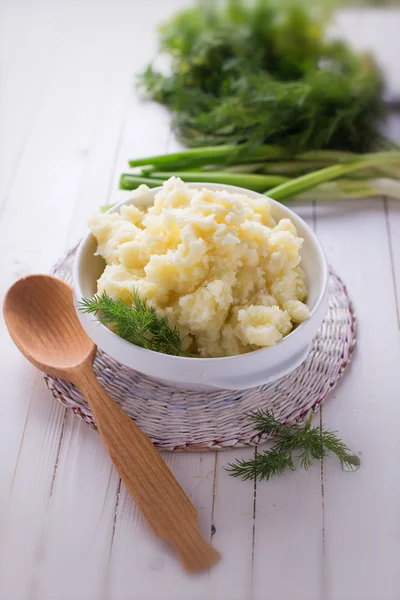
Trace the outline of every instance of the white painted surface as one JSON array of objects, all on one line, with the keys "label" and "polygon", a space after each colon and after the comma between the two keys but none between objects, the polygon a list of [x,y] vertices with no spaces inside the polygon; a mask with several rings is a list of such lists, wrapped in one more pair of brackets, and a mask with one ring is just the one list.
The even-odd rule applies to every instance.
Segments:
[{"label": "white painted surface", "polygon": [[[398,567],[400,556],[400,481],[396,471],[400,448],[399,424],[400,352],[400,209],[398,204],[381,199],[312,207],[296,206],[296,210],[314,225],[332,264],[345,280],[356,305],[359,322],[359,344],[352,369],[323,408],[322,421],[339,432],[362,458],[362,468],[354,474],[343,473],[331,459],[305,473],[299,471],[258,486],[232,479],[223,468],[236,457],[250,457],[254,448],[217,454],[166,454],[165,458],[199,510],[201,529],[214,543],[224,558],[211,573],[192,578],[183,573],[168,549],[154,539],[116,476],[98,435],[53,400],[39,375],[18,353],[0,321],[0,599],[5,600],[263,600],[399,600]],[[0,300],[11,283],[25,273],[44,271],[84,232],[86,220],[98,205],[118,199],[117,179],[128,157],[174,148],[167,112],[158,106],[141,103],[134,95],[133,76],[155,53],[154,23],[182,5],[181,0],[164,0],[99,2],[94,0],[0,0]],[[356,20],[359,45],[368,45],[373,28],[368,17]],[[392,121],[391,133],[400,132],[399,120]],[[399,12],[388,15],[391,23],[399,20]]]}]

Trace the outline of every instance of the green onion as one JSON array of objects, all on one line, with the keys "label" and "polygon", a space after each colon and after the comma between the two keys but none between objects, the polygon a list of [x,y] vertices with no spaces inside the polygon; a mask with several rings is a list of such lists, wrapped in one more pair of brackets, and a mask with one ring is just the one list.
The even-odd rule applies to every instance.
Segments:
[{"label": "green onion", "polygon": [[[263,162],[256,162],[254,163],[245,163],[235,164],[223,165],[224,172],[237,173],[251,173],[262,172],[262,171],[267,163]],[[193,172],[198,170],[202,171],[207,172],[217,171],[221,169],[221,165],[206,165],[198,169],[193,168],[187,169]],[[275,164],[274,162],[269,164]]]},{"label": "green onion", "polygon": [[212,164],[222,164],[232,162],[234,158],[240,158],[240,162],[253,162],[261,160],[269,160],[282,158],[287,156],[287,152],[280,147],[268,145],[261,146],[253,149],[246,146],[228,145],[222,145],[220,146],[214,146],[190,149],[174,153],[129,160],[129,167],[147,166],[151,165],[156,166],[158,170],[170,170]]},{"label": "green onion", "polygon": [[256,191],[263,192],[270,187],[274,186],[278,186],[288,181],[288,178],[275,175],[262,175],[241,173],[219,172],[155,172],[151,174],[158,180],[162,179],[166,180],[173,176],[179,177],[185,182],[193,182],[218,183],[237,186]]},{"label": "green onion", "polygon": [[100,211],[103,213],[109,212],[107,211],[109,210],[114,206],[116,205],[114,204],[110,204],[108,205],[104,205],[100,207]]},{"label": "green onion", "polygon": [[[290,175],[302,173],[328,166],[332,164],[330,161],[316,161],[290,160],[288,161],[269,161],[249,163],[230,164],[223,167],[224,172],[237,173],[258,173],[290,176]],[[190,171],[195,171],[199,170],[204,171],[211,171],[220,169],[221,165],[206,165],[199,169],[190,168]]]},{"label": "green onion", "polygon": [[120,178],[119,184],[119,188],[125,190],[133,190],[143,184],[149,187],[157,187],[163,184],[163,180],[152,179],[135,175],[133,174],[123,173]]},{"label": "green onion", "polygon": [[315,161],[324,161],[332,163],[339,163],[345,161],[362,157],[364,155],[351,152],[338,150],[327,150],[321,149],[319,150],[314,150],[301,153],[296,156],[296,160]]},{"label": "green onion", "polygon": [[372,179],[363,182],[344,180],[333,181],[322,184],[316,188],[303,193],[296,197],[296,200],[303,201],[325,201],[327,202],[339,200],[347,200],[353,198],[362,198],[369,197],[386,196],[400,200],[400,182],[387,179]]},{"label": "green onion", "polygon": [[352,158],[349,162],[324,168],[288,181],[266,191],[266,195],[276,200],[280,200],[288,198],[293,198],[306,191],[328,181],[342,177],[347,174],[352,172],[370,167],[375,167],[381,164],[393,164],[400,163],[400,152],[381,152],[377,153],[367,154],[362,157]]},{"label": "green onion", "polygon": [[311,171],[333,165],[331,162],[322,160],[318,161],[294,160],[283,162],[267,162],[263,164],[262,173],[275,174],[282,174],[287,176],[303,174]]}]

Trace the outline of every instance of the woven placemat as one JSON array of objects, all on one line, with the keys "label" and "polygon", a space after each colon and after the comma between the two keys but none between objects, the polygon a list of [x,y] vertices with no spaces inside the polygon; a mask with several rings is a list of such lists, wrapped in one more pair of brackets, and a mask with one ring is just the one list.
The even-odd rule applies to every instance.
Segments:
[{"label": "woven placemat", "polygon": [[[312,410],[317,408],[337,383],[351,361],[356,339],[355,315],[345,287],[339,277],[331,271],[329,286],[329,308],[321,327],[313,341],[312,348],[305,362],[294,371],[276,382],[245,391],[218,391],[212,392],[180,390],[164,385],[122,365],[99,350],[94,365],[98,379],[108,392],[151,439],[156,446],[164,450],[186,450],[199,451],[256,445],[268,438],[259,434],[247,414],[257,408],[270,409],[278,419],[291,424],[303,422]],[[71,384],[62,380],[44,376],[47,384],[53,395],[85,421],[95,427],[94,419],[88,406],[80,392]],[[76,247],[55,265],[53,273],[71,284],[71,273]]]}]

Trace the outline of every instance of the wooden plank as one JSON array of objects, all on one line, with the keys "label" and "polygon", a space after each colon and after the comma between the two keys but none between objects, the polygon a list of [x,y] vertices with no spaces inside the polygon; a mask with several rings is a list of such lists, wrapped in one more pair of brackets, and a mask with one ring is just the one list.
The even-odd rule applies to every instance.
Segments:
[{"label": "wooden plank", "polygon": [[387,229],[392,272],[392,281],[395,298],[397,317],[397,325],[400,332],[400,205],[398,199],[387,199],[385,203],[385,207],[386,225]]},{"label": "wooden plank", "polygon": [[213,544],[221,553],[223,559],[211,573],[208,600],[221,600],[225,598],[232,600],[244,600],[250,597],[252,585],[252,573],[255,532],[255,487],[252,481],[243,482],[230,476],[226,469],[230,462],[234,462],[237,458],[247,460],[253,456],[255,448],[238,449],[222,451],[217,454],[216,470],[213,511],[213,523],[214,527]]},{"label": "wooden plank", "polygon": [[[274,600],[285,600],[290,597],[299,600],[318,600],[322,599],[323,581],[322,577],[323,533],[323,506],[321,490],[321,464],[317,463],[307,473],[300,469],[293,473],[287,472],[280,478],[274,478],[267,482],[258,482],[256,488],[256,498],[253,577],[253,600],[260,600],[265,597],[266,589],[274,590]],[[296,202],[291,203],[290,207],[315,229],[315,207],[311,204]],[[314,420],[319,423],[319,414]]]},{"label": "wooden plank", "polygon": [[[398,327],[400,331],[400,204],[398,199],[386,199],[385,206],[386,226],[388,235],[389,249],[391,260],[393,283],[397,312]],[[400,116],[398,112],[390,115],[385,129],[387,134],[394,142],[399,143],[400,139]]]},{"label": "wooden plank", "polygon": [[254,600],[261,600],[265,598],[266,590],[273,590],[274,600],[285,600],[290,597],[299,600],[318,600],[322,599],[322,552],[323,548],[322,525],[322,505],[321,500],[320,465],[316,464],[307,473],[300,469],[293,473],[287,472],[280,478],[257,484],[257,496],[254,569]]},{"label": "wooden plank", "polygon": [[11,495],[7,494],[8,510],[2,514],[0,556],[0,597],[5,598],[13,598],[20,600],[31,598],[36,584],[36,571],[32,568],[32,564],[40,564],[42,549],[40,542],[56,470],[55,466],[60,444],[60,431],[62,427],[65,411],[46,393],[43,379],[36,373],[36,380],[30,404],[31,410],[30,427],[26,427],[20,452],[17,469],[12,486]]},{"label": "wooden plank", "polygon": [[400,377],[398,368],[400,354],[389,250],[383,203],[379,200],[354,201],[318,206],[318,233],[333,266],[344,280],[354,302],[358,320],[359,342],[351,370],[324,409],[324,420],[331,428],[336,429],[353,450],[361,454],[361,467],[356,473],[344,473],[333,459],[325,463],[325,532],[327,592],[330,600],[374,600],[378,598],[393,600],[398,597],[397,560],[400,550],[400,541],[396,532],[399,526],[398,500],[400,488],[389,459],[398,455],[400,447],[397,425],[400,415],[398,396]]},{"label": "wooden plank", "polygon": [[4,0],[0,5],[0,54],[2,59],[0,73],[0,210],[10,190],[34,122],[50,76],[59,55],[57,42],[60,33],[66,6],[61,2],[48,2],[44,0],[20,1]]},{"label": "wooden plank", "polygon": [[[195,576],[185,573],[170,549],[152,535],[147,524],[139,513],[122,485],[118,506],[107,593],[110,600],[122,600],[134,598],[157,600],[171,599],[178,600],[204,600],[209,580],[208,572]],[[199,521],[202,534],[207,538],[211,539],[211,510],[213,495],[215,458],[214,453],[161,453],[181,485],[191,499],[199,514]]]},{"label": "wooden plank", "polygon": [[57,462],[57,472],[54,481],[54,487],[44,522],[44,531],[41,536],[41,551],[40,563],[36,565],[36,597],[42,600],[69,600],[77,597],[88,598],[101,598],[104,590],[113,532],[113,520],[119,479],[97,432],[68,412]]}]

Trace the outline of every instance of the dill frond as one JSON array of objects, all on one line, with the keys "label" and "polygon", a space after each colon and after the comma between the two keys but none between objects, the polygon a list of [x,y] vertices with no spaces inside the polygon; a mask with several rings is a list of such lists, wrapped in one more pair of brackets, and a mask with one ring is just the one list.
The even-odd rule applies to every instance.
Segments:
[{"label": "dill frond", "polygon": [[132,305],[127,305],[120,299],[114,300],[105,292],[90,299],[82,299],[78,306],[82,312],[95,314],[101,323],[109,326],[122,338],[134,344],[150,350],[171,355],[182,355],[180,335],[176,328],[170,328],[167,316],[159,316],[154,308],[134,290],[132,294]]},{"label": "dill frond", "polygon": [[258,410],[249,416],[256,422],[260,432],[276,435],[277,439],[272,448],[260,453],[256,452],[254,457],[248,460],[239,460],[230,464],[228,469],[231,475],[246,480],[267,480],[276,475],[281,475],[287,469],[294,470],[296,460],[305,471],[310,468],[314,460],[320,460],[330,454],[335,455],[339,460],[342,467],[348,470],[354,470],[359,466],[360,462],[358,457],[351,454],[349,448],[339,437],[336,431],[327,430],[322,427],[311,425],[312,414],[302,429],[279,422],[271,412]]}]

